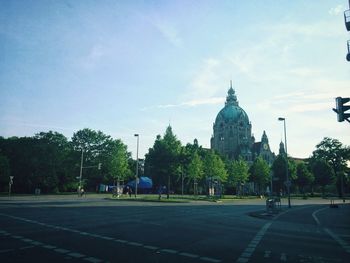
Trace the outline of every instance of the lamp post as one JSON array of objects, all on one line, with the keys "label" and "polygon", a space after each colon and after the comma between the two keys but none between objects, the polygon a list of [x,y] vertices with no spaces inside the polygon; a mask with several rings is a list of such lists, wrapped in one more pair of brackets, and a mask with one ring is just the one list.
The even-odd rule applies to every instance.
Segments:
[{"label": "lamp post", "polygon": [[286,122],[285,118],[279,117],[278,120],[284,122],[284,129],[285,145],[286,163],[286,182],[288,198],[288,207],[291,208],[290,197],[290,186],[291,182],[289,181],[288,168],[288,161],[287,146],[286,129]]},{"label": "lamp post", "polygon": [[137,192],[138,176],[138,158],[139,142],[139,134],[134,134],[135,137],[137,137],[137,147],[136,162],[136,168],[135,183],[135,199],[137,196]]},{"label": "lamp post", "polygon": [[82,178],[83,166],[83,147],[81,150],[81,163],[80,170],[79,183],[78,196],[80,196],[81,189],[82,185],[81,186],[82,182]]}]

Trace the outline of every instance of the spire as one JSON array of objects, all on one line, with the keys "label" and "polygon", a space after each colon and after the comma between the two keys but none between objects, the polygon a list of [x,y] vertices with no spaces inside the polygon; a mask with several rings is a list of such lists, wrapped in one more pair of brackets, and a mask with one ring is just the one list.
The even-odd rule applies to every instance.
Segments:
[{"label": "spire", "polygon": [[268,143],[268,138],[264,129],[261,141],[264,142]]},{"label": "spire", "polygon": [[279,147],[279,153],[280,155],[284,155],[285,153],[284,143],[281,141]]},{"label": "spire", "polygon": [[233,105],[238,106],[238,103],[237,98],[235,94],[235,91],[232,86],[232,80],[230,80],[230,87],[228,91],[228,94],[226,98],[226,102],[225,105]]}]

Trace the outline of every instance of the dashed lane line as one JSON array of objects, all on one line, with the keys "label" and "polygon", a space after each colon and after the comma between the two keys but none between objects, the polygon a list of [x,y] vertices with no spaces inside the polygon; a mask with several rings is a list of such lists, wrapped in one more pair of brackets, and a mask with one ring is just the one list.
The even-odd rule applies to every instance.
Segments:
[{"label": "dashed lane line", "polygon": [[[39,247],[47,249],[57,253],[64,254],[71,256],[71,257],[80,258],[86,261],[93,262],[91,263],[96,263],[103,262],[103,260],[97,258],[84,255],[77,252],[73,252],[69,250],[62,248],[58,248],[58,247],[47,244],[27,238],[18,236],[19,235],[14,235],[6,231],[2,230],[0,230],[0,236],[8,236],[15,239],[19,240],[23,242],[30,243],[31,245],[26,246],[18,248],[21,250],[37,247]],[[5,250],[0,250],[0,254],[3,253],[12,252],[17,250],[15,249],[3,249]]]},{"label": "dashed lane line", "polygon": [[[159,252],[170,254],[177,255],[190,258],[196,258],[202,261],[218,263],[222,261],[219,259],[203,256],[193,254],[182,251],[178,251],[173,249],[156,247],[157,246],[146,245],[141,243],[124,240],[120,239],[116,239],[111,237],[99,235],[77,230],[74,229],[47,224],[37,221],[15,216],[9,215],[8,214],[0,213],[0,215],[12,218],[18,220],[39,225],[50,228],[76,233],[81,235],[93,237],[115,242],[131,246],[138,247]],[[49,245],[43,245],[44,248],[53,249],[59,249],[55,252],[65,253],[66,254],[72,251],[62,252],[65,250]],[[88,258],[84,258],[84,260],[94,263],[101,262],[99,261],[95,262],[93,256]],[[24,239],[18,238],[23,241],[28,240],[24,242],[37,242],[29,239]],[[1,232],[0,229],[0,234],[7,235],[6,231]],[[251,242],[257,245],[261,238],[261,236],[257,243]]]}]

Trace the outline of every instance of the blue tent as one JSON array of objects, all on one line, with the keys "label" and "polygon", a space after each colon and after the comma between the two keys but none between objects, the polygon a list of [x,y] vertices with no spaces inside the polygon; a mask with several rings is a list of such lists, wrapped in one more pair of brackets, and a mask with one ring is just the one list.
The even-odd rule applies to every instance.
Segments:
[{"label": "blue tent", "polygon": [[[153,185],[152,179],[148,177],[140,177],[139,179],[139,183],[137,185],[138,189],[152,189]],[[134,189],[135,189],[135,180],[129,181],[126,185]]]}]

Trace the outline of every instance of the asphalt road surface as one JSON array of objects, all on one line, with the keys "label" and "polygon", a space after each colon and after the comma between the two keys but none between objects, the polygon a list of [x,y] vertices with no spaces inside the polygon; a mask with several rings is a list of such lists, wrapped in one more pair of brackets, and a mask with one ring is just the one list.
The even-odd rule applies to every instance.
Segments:
[{"label": "asphalt road surface", "polygon": [[102,198],[80,198],[76,197],[56,198],[39,198],[27,197],[19,199],[0,198],[0,262],[121,262],[198,262],[205,263],[234,262],[298,262],[302,263],[315,262],[335,263],[350,262],[350,205],[341,203],[339,208],[330,208],[327,200],[292,200],[293,207],[289,209],[284,207],[283,211],[273,218],[263,212],[265,205],[265,200],[245,200],[226,203],[195,202],[189,203],[155,203],[106,200]]}]

